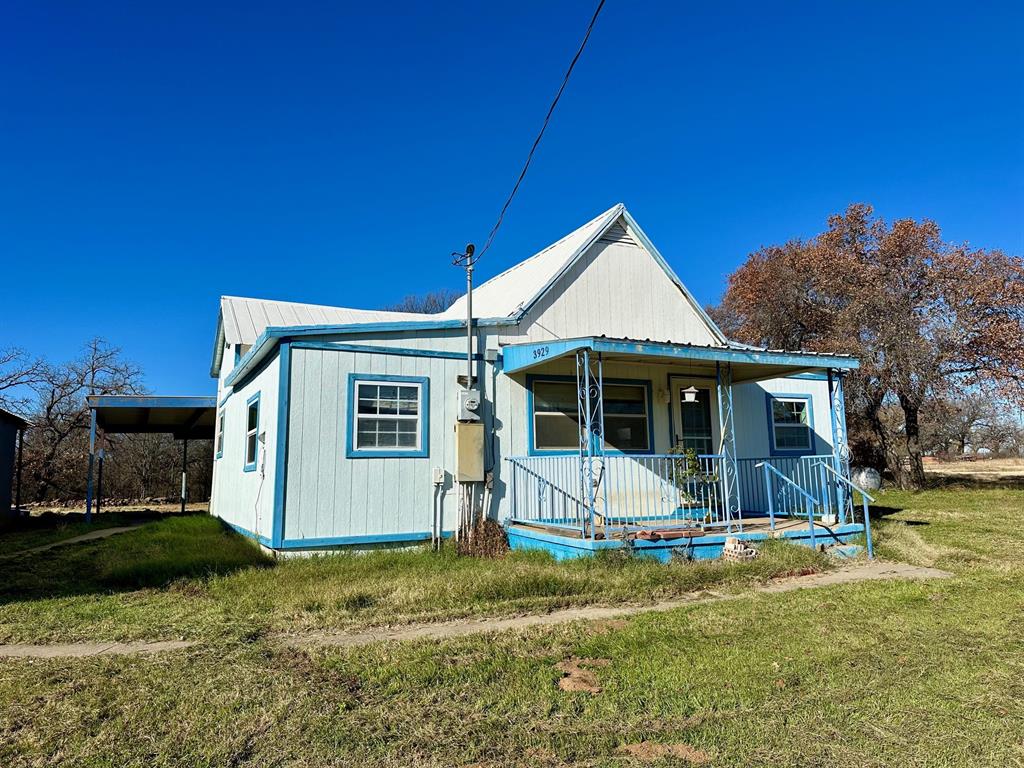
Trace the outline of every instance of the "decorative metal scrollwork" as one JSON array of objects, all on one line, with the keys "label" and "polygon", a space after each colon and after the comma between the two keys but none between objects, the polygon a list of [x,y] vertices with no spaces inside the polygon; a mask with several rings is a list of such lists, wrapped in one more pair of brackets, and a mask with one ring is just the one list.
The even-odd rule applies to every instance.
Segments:
[{"label": "decorative metal scrollwork", "polygon": [[597,525],[603,522],[605,503],[600,487],[604,472],[604,425],[602,361],[599,356],[593,360],[588,349],[577,351],[576,358],[580,478],[580,497],[586,505],[586,516],[590,522],[591,537]]}]

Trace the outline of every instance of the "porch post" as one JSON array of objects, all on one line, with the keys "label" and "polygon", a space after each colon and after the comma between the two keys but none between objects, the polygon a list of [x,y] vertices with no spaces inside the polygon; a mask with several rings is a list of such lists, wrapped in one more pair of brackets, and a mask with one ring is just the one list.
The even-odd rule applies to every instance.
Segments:
[{"label": "porch post", "polygon": [[589,520],[591,539],[596,537],[597,514],[596,510],[597,494],[597,487],[600,477],[595,475],[595,460],[604,456],[603,423],[603,365],[599,354],[597,366],[597,376],[592,376],[590,350],[585,348],[576,353],[579,432],[579,472],[581,487],[581,500],[585,501],[587,508],[585,512]]},{"label": "porch post", "polygon": [[595,533],[594,496],[592,477],[593,442],[591,438],[590,427],[592,419],[590,393],[590,370],[589,349],[583,349],[576,354],[577,380],[577,397],[579,428],[579,450],[581,498],[586,504],[585,516],[589,520],[590,536],[593,540]]},{"label": "porch post", "polygon": [[[830,411],[833,441],[833,469],[843,478],[850,479],[848,435],[846,425],[845,404],[842,380],[842,373],[828,369],[828,386],[830,402]],[[849,491],[843,483],[836,482],[836,502],[838,506],[837,515],[840,524],[845,522],[849,497]]]},{"label": "porch post", "polygon": [[733,407],[733,393],[731,364],[716,362],[716,384],[719,415],[720,441],[719,453],[722,457],[723,493],[726,506],[727,522],[727,530],[731,533],[733,520],[737,521],[742,532],[742,515],[735,441],[735,423]]}]

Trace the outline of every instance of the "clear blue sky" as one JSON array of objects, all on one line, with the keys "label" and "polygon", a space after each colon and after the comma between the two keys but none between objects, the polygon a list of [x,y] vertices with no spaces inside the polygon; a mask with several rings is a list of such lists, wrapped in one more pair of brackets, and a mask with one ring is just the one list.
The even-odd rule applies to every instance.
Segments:
[{"label": "clear blue sky", "polygon": [[[229,294],[372,308],[433,287],[461,287],[462,274],[449,265],[449,251],[486,236],[594,7],[592,2],[357,3],[76,3],[6,0],[0,32],[0,244],[4,293],[0,346],[16,344],[58,360],[72,355],[92,335],[104,336],[145,369],[148,387],[162,394],[209,393],[208,368],[219,294]],[[934,217],[949,239],[1024,253],[1024,14],[1021,3],[853,2],[658,3],[609,1],[504,227],[479,272],[488,278],[613,204],[623,200],[701,302],[718,300],[727,274],[758,246],[819,232],[827,216],[854,201],[871,202],[884,217]]]}]

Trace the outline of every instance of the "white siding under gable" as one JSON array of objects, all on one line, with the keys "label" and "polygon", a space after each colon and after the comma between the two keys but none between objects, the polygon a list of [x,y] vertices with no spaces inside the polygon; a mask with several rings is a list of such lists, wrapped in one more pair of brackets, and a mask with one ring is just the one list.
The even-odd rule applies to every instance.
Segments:
[{"label": "white siding under gable", "polygon": [[705,345],[720,345],[705,320],[653,256],[631,238],[617,232],[617,237],[601,238],[552,287],[528,313],[519,329],[530,340],[538,341],[559,338],[603,335],[616,338],[646,339]]}]

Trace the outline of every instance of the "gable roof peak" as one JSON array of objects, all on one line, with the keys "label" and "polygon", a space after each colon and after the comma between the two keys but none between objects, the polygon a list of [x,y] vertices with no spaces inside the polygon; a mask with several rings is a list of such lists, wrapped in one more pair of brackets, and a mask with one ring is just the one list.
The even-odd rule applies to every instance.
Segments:
[{"label": "gable roof peak", "polygon": [[[626,212],[624,204],[618,203],[528,258],[511,266],[473,289],[474,308],[481,308],[473,314],[478,317],[510,317],[515,315],[546,291],[555,277]],[[466,312],[466,297],[463,295],[439,316],[447,318],[462,318]]]}]

